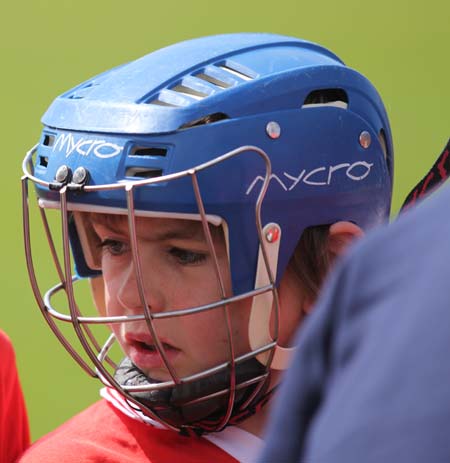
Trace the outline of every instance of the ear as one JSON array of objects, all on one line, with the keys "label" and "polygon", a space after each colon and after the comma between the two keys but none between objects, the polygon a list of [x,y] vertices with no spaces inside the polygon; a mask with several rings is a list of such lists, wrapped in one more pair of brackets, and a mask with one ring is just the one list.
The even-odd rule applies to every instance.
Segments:
[{"label": "ear", "polygon": [[343,254],[350,244],[356,239],[360,238],[365,235],[362,229],[354,223],[346,221],[340,221],[331,225],[329,229],[328,246],[328,252],[330,253],[330,257],[333,259]]}]

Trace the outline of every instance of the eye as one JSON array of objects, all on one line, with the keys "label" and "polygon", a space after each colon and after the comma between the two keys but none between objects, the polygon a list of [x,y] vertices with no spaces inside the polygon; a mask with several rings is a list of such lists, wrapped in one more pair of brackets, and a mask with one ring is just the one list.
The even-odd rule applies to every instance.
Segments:
[{"label": "eye", "polygon": [[105,239],[101,242],[100,246],[102,250],[102,251],[114,256],[119,256],[123,254],[129,250],[129,245],[123,241],[111,239]]},{"label": "eye", "polygon": [[175,258],[182,265],[192,265],[200,263],[206,260],[207,254],[205,253],[197,252],[184,249],[176,247],[169,248],[169,254]]}]

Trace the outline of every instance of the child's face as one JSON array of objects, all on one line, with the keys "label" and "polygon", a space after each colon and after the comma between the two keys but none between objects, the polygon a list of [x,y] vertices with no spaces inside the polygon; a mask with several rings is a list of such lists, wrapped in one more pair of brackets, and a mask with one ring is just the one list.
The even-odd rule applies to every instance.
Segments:
[{"label": "child's face", "polygon": [[[194,307],[217,301],[222,297],[214,266],[213,258],[208,249],[201,222],[182,220],[138,217],[136,221],[136,231],[146,299],[152,313]],[[225,313],[223,307],[192,315],[155,320],[156,330],[168,358],[178,376],[183,377],[217,365],[227,360],[230,354]],[[104,279],[106,312],[110,316],[143,314],[143,309],[135,275],[127,218],[122,216],[109,216],[96,214],[89,217],[93,228],[100,241],[99,258]],[[167,380],[171,378],[157,351],[145,321],[110,325],[124,352],[146,375],[158,380]],[[249,351],[247,329],[251,301],[246,300],[229,306],[235,356]],[[231,284],[226,247],[222,233],[217,230],[211,230],[227,296],[231,296]]]}]

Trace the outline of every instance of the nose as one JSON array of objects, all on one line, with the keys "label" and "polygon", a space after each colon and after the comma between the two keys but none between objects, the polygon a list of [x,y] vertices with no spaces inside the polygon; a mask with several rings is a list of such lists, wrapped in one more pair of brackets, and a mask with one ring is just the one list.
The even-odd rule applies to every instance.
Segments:
[{"label": "nose", "polygon": [[143,307],[133,262],[130,262],[123,270],[119,278],[121,281],[118,282],[118,288],[116,296],[118,301],[123,308],[133,312],[143,312]]},{"label": "nose", "polygon": [[130,262],[124,270],[123,270],[116,297],[119,303],[126,311],[134,313],[143,314],[144,301],[140,294],[145,294],[145,300],[151,311],[155,311],[160,304],[157,303],[156,292],[156,288],[152,290],[150,288],[156,285],[150,285],[151,276],[146,273],[142,275],[142,283],[138,280],[133,262]]}]

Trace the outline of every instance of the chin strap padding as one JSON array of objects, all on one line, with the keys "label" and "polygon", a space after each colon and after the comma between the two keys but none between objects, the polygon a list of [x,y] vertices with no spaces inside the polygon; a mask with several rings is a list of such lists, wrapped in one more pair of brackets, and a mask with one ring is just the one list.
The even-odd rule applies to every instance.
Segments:
[{"label": "chin strap padding", "polygon": [[[272,311],[275,310],[274,305],[274,298],[273,291],[268,291],[253,298],[249,326],[249,337],[251,349],[255,350],[265,345],[270,344],[273,340],[270,333],[270,326]],[[266,253],[271,275],[274,280],[276,279],[279,250],[281,241],[281,229],[279,225],[274,223],[269,223],[263,228],[262,235],[264,242],[260,244],[257,265],[257,269],[255,283],[255,289],[271,284],[269,275],[263,253],[262,246],[265,246]],[[283,370],[287,368],[294,348],[284,348],[277,344],[270,367],[277,370]],[[267,351],[260,354],[256,357],[259,362],[266,366],[271,351]]]}]

